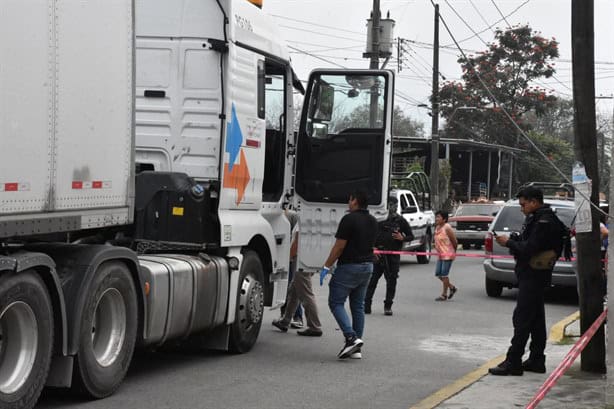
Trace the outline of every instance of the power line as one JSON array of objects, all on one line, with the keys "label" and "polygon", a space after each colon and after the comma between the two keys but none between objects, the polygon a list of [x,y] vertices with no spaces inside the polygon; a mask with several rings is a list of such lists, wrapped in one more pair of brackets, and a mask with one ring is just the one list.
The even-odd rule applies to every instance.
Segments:
[{"label": "power line", "polygon": [[[525,1],[505,16],[505,17],[509,17],[514,14],[521,8],[528,3],[529,3],[530,0],[525,0]],[[499,19],[489,26],[482,30],[477,32],[477,34],[482,34],[487,31],[492,29],[496,24],[500,23],[504,19]],[[464,39],[458,41],[454,40],[454,42],[455,43],[446,45],[445,47],[448,47],[452,45],[455,45],[460,48],[459,44],[467,41],[475,37],[475,34]]]},{"label": "power line", "polygon": [[491,0],[492,3],[495,7],[498,12],[501,16],[502,18],[506,23],[508,27],[511,27],[511,25],[504,15],[503,14],[497,5],[494,0]]},{"label": "power line", "polygon": [[348,68],[344,66],[337,63],[318,56],[310,53],[304,50],[288,45],[288,48],[295,50],[312,57],[338,67],[341,68]]},{"label": "power line", "polygon": [[339,28],[315,23],[303,20],[296,19],[284,16],[278,15],[273,14],[272,16],[278,18],[301,23],[314,26],[319,27],[325,28],[338,31],[361,35],[361,36],[366,37],[366,35],[364,32],[360,32],[344,29]]},{"label": "power line", "polygon": [[483,40],[480,36],[467,22],[456,10],[448,1],[449,0],[445,0],[445,2],[448,6],[455,14],[465,25],[474,35],[476,37],[487,47],[489,46],[487,42]]},{"label": "power line", "polygon": [[341,39],[354,42],[357,43],[364,43],[361,41],[359,41],[353,38],[344,37],[340,36],[333,35],[311,30],[307,30],[307,29],[289,26],[283,25],[279,25],[279,27],[286,28],[286,29],[295,30],[303,32],[306,32],[323,36],[330,38],[334,38]]},{"label": "power line", "polygon": [[[315,50],[310,50],[310,52],[324,52],[329,51],[346,50],[350,50],[360,48],[364,48],[364,46],[362,45],[355,45],[357,46],[338,47],[334,47],[322,48]],[[323,45],[321,44],[312,43],[299,41],[289,40],[287,40],[287,43],[306,45],[316,47],[323,47]]]},{"label": "power line", "polygon": [[[474,3],[473,0],[469,0],[471,5],[482,20],[483,23],[488,26],[489,24],[488,22],[481,13]],[[493,33],[494,35],[494,30],[490,29]]]}]

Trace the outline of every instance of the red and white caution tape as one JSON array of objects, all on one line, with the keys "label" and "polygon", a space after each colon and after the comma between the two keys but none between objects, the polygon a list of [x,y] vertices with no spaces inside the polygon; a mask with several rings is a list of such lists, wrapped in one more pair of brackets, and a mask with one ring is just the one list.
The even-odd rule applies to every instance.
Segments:
[{"label": "red and white caution tape", "polygon": [[[449,256],[460,257],[475,258],[498,259],[513,259],[514,257],[510,255],[477,254],[469,253],[445,253],[431,252],[409,251],[397,251],[379,250],[375,250],[373,254],[400,255],[441,256]],[[565,260],[564,258],[560,258],[559,261],[575,261],[576,259],[575,257],[570,260]]]},{"label": "red and white caution tape", "polygon": [[589,342],[605,320],[607,315],[607,307],[604,310],[591,326],[574,345],[565,357],[539,389],[533,398],[526,407],[526,409],[534,409],[545,396],[550,389],[555,385],[558,380],[572,364]]}]

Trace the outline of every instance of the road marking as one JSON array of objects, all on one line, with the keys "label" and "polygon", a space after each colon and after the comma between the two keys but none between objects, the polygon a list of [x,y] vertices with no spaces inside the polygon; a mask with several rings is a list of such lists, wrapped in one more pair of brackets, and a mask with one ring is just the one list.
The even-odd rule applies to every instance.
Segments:
[{"label": "road marking", "polygon": [[550,331],[548,341],[552,343],[561,343],[565,336],[565,328],[580,318],[580,314],[578,310],[576,312],[570,315],[557,323],[553,325]]},{"label": "road marking", "polygon": [[[506,355],[504,354],[490,360],[478,368],[472,371],[448,385],[442,388],[408,409],[433,409],[443,402],[449,399],[459,393],[479,380],[483,377],[488,374],[488,369],[495,366],[505,359]],[[570,315],[552,326],[548,341],[551,343],[559,343],[563,340],[565,328],[579,318],[579,311]]]},{"label": "road marking", "polygon": [[488,373],[488,369],[497,365],[505,359],[505,355],[501,355],[492,359],[473,371],[468,373],[451,384],[444,387],[415,405],[410,407],[410,409],[433,409],[444,401],[449,399],[474,383],[483,377]]}]

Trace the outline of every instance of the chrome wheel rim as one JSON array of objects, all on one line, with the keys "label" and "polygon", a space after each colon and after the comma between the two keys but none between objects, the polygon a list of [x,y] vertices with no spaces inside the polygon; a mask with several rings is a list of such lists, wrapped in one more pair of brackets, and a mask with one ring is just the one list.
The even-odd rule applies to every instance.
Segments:
[{"label": "chrome wheel rim", "polygon": [[23,302],[19,301],[9,304],[0,314],[0,392],[4,394],[13,394],[21,388],[31,374],[38,350],[38,327],[36,317],[30,306]]},{"label": "chrome wheel rim", "polygon": [[244,331],[248,331],[255,325],[261,321],[264,308],[264,296],[262,284],[252,275],[248,273],[241,284],[239,300],[239,312],[238,316],[240,326]]},{"label": "chrome wheel rim", "polygon": [[117,289],[113,288],[109,288],[102,294],[98,300],[95,311],[91,329],[91,337],[94,356],[99,365],[103,367],[107,367],[115,363],[122,349],[126,334],[126,309],[123,297]]}]

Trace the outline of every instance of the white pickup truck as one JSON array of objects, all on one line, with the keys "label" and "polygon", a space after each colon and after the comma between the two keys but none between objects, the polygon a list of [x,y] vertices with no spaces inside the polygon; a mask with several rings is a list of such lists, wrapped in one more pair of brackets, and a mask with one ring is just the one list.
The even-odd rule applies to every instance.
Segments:
[{"label": "white pickup truck", "polygon": [[[435,218],[434,213],[432,209],[423,207],[426,202],[421,200],[417,200],[416,196],[411,190],[395,189],[390,192],[390,197],[395,197],[398,201],[398,206],[397,213],[401,214],[409,223],[414,236],[414,241],[404,243],[403,251],[408,251],[431,252]],[[430,255],[416,255],[419,264],[428,264],[430,260]]]}]

